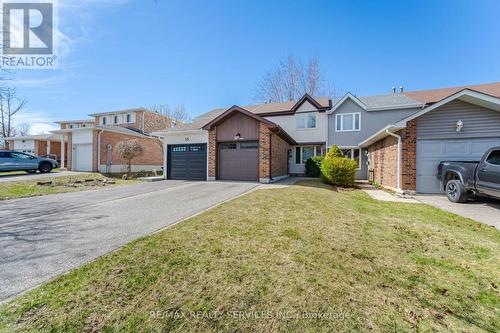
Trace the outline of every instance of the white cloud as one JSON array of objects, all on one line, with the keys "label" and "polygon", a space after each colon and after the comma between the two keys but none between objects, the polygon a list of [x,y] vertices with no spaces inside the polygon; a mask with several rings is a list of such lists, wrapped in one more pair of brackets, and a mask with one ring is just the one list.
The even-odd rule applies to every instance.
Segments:
[{"label": "white cloud", "polygon": [[32,123],[30,124],[31,128],[30,129],[30,133],[31,135],[42,134],[46,134],[50,131],[56,130],[60,128],[59,127],[53,124],[47,123],[41,123],[35,122],[37,123]]},{"label": "white cloud", "polygon": [[30,134],[45,134],[52,130],[60,128],[53,122],[57,120],[51,117],[45,112],[36,112],[22,111],[15,115],[14,126],[17,126],[21,124],[29,124],[31,127]]}]

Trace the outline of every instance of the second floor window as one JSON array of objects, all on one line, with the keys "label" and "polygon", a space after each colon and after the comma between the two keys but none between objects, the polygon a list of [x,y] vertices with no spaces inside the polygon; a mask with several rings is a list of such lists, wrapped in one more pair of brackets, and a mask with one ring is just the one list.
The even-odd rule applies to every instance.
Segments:
[{"label": "second floor window", "polygon": [[343,114],[337,114],[336,117],[336,131],[359,131],[361,126],[361,114],[359,113],[347,113]]},{"label": "second floor window", "polygon": [[114,119],[114,124],[118,124],[119,122],[119,117],[120,116],[116,115],[112,118]]},{"label": "second floor window", "polygon": [[131,123],[132,121],[132,115],[131,114],[127,114],[126,117],[126,121],[127,123]]},{"label": "second floor window", "polygon": [[107,118],[106,117],[102,117],[102,125],[106,125],[107,123]]},{"label": "second floor window", "polygon": [[314,129],[317,127],[316,124],[316,114],[304,114],[296,116],[296,128],[299,129]]}]

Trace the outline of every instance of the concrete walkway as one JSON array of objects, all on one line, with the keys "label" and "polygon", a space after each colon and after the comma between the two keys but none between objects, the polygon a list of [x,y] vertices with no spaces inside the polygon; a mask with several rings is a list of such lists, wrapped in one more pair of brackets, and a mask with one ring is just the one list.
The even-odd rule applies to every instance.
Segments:
[{"label": "concrete walkway", "polygon": [[420,202],[414,199],[410,198],[404,198],[397,196],[385,191],[378,189],[367,183],[357,183],[356,185],[367,194],[374,199],[381,201],[393,202],[410,203],[419,204]]},{"label": "concrete walkway", "polygon": [[4,175],[0,175],[0,183],[3,182],[26,181],[42,179],[46,178],[50,178],[66,176],[72,176],[86,174],[92,174],[88,172],[63,171],[58,171],[44,174],[39,173],[33,174],[27,174],[29,173],[24,174]]}]

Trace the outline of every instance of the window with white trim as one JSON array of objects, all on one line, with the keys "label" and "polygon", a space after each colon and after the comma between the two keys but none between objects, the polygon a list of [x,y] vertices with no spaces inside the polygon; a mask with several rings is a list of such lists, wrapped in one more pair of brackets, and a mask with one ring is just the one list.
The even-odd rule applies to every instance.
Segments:
[{"label": "window with white trim", "polygon": [[307,160],[308,159],[315,156],[324,155],[324,150],[322,146],[296,146],[295,149],[295,164],[305,164]]},{"label": "window with white trim", "polygon": [[336,114],[336,131],[340,132],[343,131],[359,131],[361,126],[361,113],[345,113],[340,114]]},{"label": "window with white trim", "polygon": [[119,118],[121,118],[117,115],[114,115],[113,118],[113,123],[115,124],[119,124]]},{"label": "window with white trim", "polygon": [[125,119],[126,119],[126,123],[132,123],[134,122],[132,116],[132,114],[126,114]]},{"label": "window with white trim", "polygon": [[102,125],[106,125],[107,123],[107,117],[103,116],[101,121],[102,123]]},{"label": "window with white trim", "polygon": [[309,114],[305,114],[297,115],[296,118],[296,128],[299,129],[313,129],[317,128],[317,119],[316,114],[310,113]]},{"label": "window with white trim", "polygon": [[351,148],[349,149],[341,149],[341,152],[344,157],[351,159],[356,161],[358,165],[358,169],[361,169],[361,149],[355,148]]}]

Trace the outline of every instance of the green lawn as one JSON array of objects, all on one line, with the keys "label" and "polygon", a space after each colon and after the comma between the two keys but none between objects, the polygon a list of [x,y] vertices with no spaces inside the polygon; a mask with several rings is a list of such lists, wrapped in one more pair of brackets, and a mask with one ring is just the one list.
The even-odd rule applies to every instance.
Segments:
[{"label": "green lawn", "polygon": [[[83,174],[85,175],[65,176],[23,181],[0,182],[0,200],[44,195],[57,193],[70,192],[103,188],[103,183],[98,181],[92,182],[83,182],[86,179],[102,180],[106,178],[99,174]],[[130,180],[112,179],[115,181],[115,185],[131,184],[138,181]],[[40,181],[53,181],[53,186],[41,185],[36,185]],[[69,186],[67,185],[76,181],[81,181],[84,183],[76,185],[76,187]],[[108,187],[113,185],[104,185]]]},{"label": "green lawn", "polygon": [[425,205],[377,202],[360,190],[338,192],[315,180],[282,189],[259,190],[238,198],[156,234],[138,240],[119,250],[71,272],[0,307],[0,331],[64,332],[321,332],[382,331],[386,332],[429,331],[499,332],[500,328],[500,298],[498,288],[500,276],[500,233],[495,229]]}]

